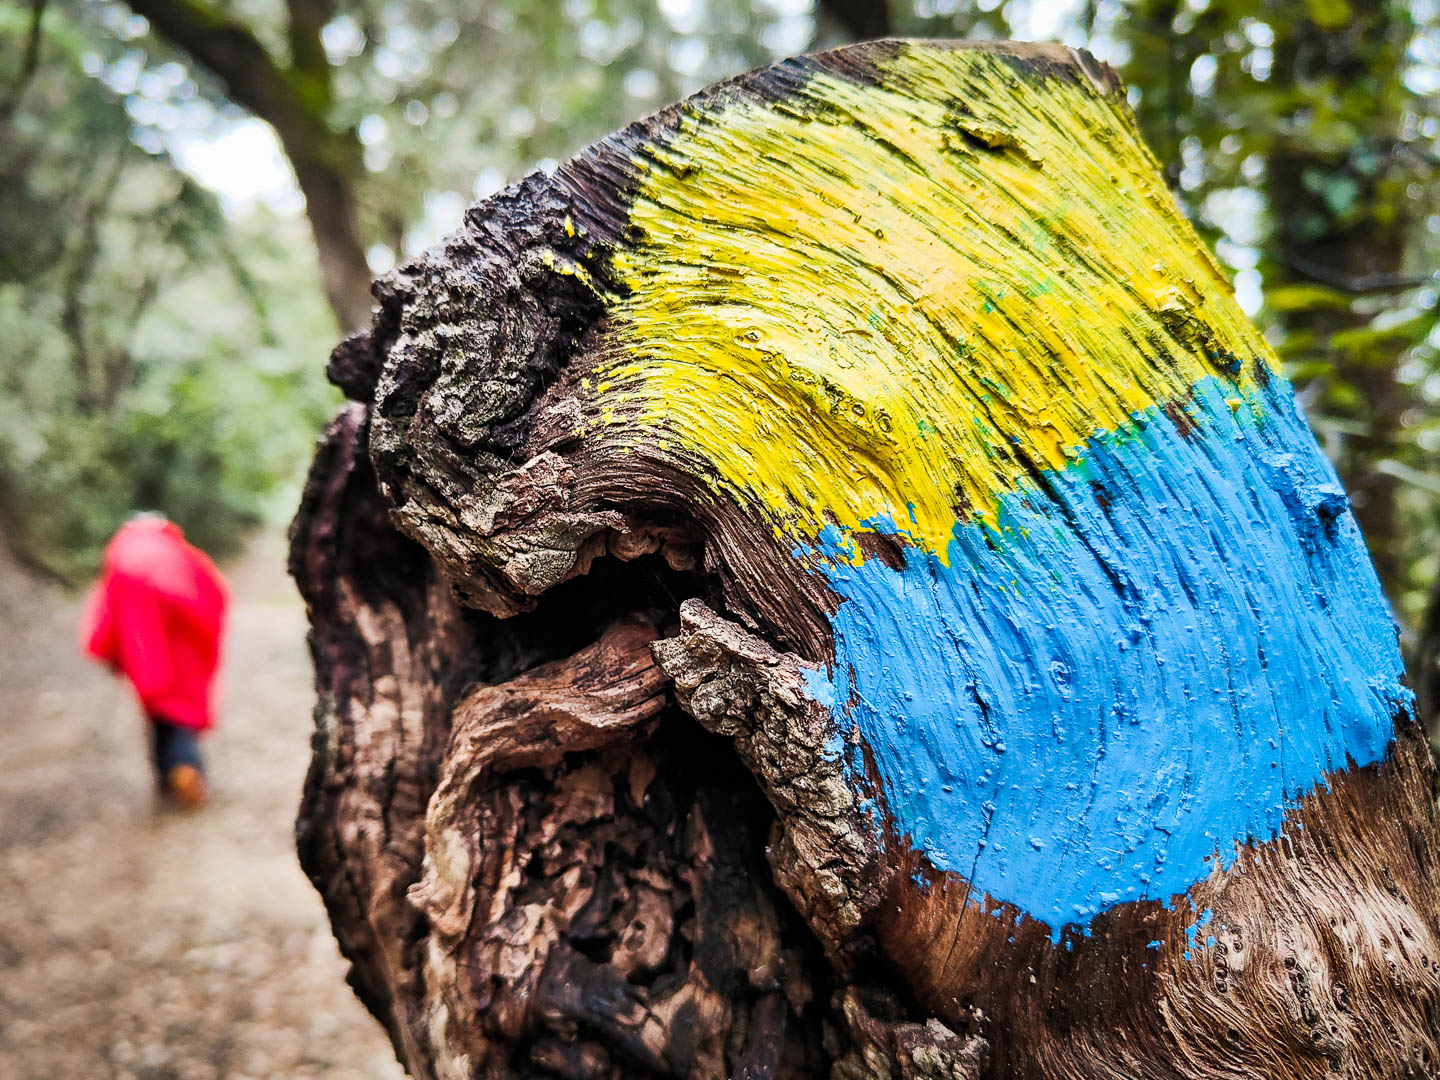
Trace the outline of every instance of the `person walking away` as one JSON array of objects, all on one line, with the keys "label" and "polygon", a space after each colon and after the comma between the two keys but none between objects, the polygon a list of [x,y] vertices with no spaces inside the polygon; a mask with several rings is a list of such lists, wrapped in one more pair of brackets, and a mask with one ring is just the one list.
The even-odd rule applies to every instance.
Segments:
[{"label": "person walking away", "polygon": [[123,524],[106,547],[101,574],[92,592],[81,631],[83,652],[106,664],[129,681],[150,724],[154,765],[160,794],[185,808],[199,808],[208,797],[199,737],[213,726],[215,715],[215,676],[219,661],[229,592],[222,576],[209,557],[186,541],[180,528],[159,514],[140,514]]}]

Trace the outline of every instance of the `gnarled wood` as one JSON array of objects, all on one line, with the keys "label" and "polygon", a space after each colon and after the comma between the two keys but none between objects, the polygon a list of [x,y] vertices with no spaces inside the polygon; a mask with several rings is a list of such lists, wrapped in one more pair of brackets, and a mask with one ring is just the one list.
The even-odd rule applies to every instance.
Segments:
[{"label": "gnarled wood", "polygon": [[1343,493],[1310,437],[1272,356],[1160,182],[1112,75],[1086,55],[1051,47],[883,42],[789,62],[710,89],[473,208],[459,233],[378,284],[375,326],[332,356],[331,377],[354,401],[321,446],[294,533],[294,570],[310,606],[321,704],[299,842],[364,997],[417,1077],[678,1076],[1306,1078],[1434,1075],[1440,1067],[1440,952],[1433,775],[1385,608]]}]

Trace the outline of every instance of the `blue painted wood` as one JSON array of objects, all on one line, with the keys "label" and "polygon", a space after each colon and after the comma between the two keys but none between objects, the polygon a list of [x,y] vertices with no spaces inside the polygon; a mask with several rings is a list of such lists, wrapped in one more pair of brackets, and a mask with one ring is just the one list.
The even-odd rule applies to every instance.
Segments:
[{"label": "blue painted wood", "polygon": [[[1242,402],[1232,386],[1206,378],[1183,408],[1150,408],[1124,430],[1094,437],[1074,464],[1004,496],[995,524],[957,524],[945,558],[907,544],[903,569],[860,557],[853,536],[831,526],[810,557],[843,600],[834,616],[835,666],[811,678],[811,693],[830,707],[840,734],[857,732],[878,771],[884,812],[936,868],[961,875],[984,893],[1048,924],[1056,941],[1067,924],[1086,928],[1098,912],[1137,899],[1175,900],[1195,883],[1233,862],[1239,845],[1272,839],[1285,828],[1286,811],[1337,771],[1380,761],[1391,743],[1395,715],[1411,708],[1394,625],[1338,479],[1316,446],[1285,382],[1275,377]],[[849,757],[857,785],[864,785],[863,760],[853,745]],[[903,525],[877,519],[875,529],[905,538]]]}]

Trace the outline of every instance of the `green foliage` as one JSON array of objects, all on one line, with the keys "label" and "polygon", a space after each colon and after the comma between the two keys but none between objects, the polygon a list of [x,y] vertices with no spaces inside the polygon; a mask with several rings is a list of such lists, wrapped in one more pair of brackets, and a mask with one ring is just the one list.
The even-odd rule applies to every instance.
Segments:
[{"label": "green foliage", "polygon": [[[320,377],[326,341],[334,327],[315,289],[308,234],[295,219],[229,223],[213,198],[164,158],[136,147],[123,101],[83,70],[91,41],[62,8],[46,9],[41,62],[26,82],[0,140],[0,215],[0,399],[0,521],[9,542],[29,564],[73,582],[90,573],[112,529],[137,509],[159,509],[177,521],[195,541],[220,556],[235,550],[249,527],[271,513],[279,489],[293,486],[315,430],[337,401]],[[17,86],[30,10],[0,6],[0,54],[11,62],[0,85]]]},{"label": "green foliage", "polygon": [[[188,136],[222,133],[237,115],[220,82],[114,0],[46,6],[37,67],[25,70],[33,26],[31,4],[0,0],[0,104],[10,86],[16,108],[0,115],[0,172],[17,182],[0,184],[0,337],[12,345],[0,361],[0,524],[9,543],[31,564],[73,581],[90,572],[111,530],[136,508],[161,509],[216,555],[233,551],[251,525],[288,514],[316,432],[338,401],[323,383],[323,359],[338,335],[319,290],[314,247],[302,218],[253,210],[226,216],[214,196],[177,167],[167,150]],[[333,69],[332,86],[310,103],[336,131],[359,129],[368,149],[358,176],[363,234],[377,255],[377,270],[439,238],[478,190],[491,191],[546,158],[558,158],[647,111],[709,82],[807,44],[810,22],[746,0],[715,0],[696,13],[668,19],[653,0],[571,0],[563,4],[439,2],[341,4],[322,38]],[[282,64],[292,48],[283,6],[233,1],[215,9],[241,21]]]},{"label": "green foliage", "polygon": [[559,161],[590,142],[712,82],[807,47],[813,27],[810,17],[783,14],[796,4],[724,0],[689,5],[647,0],[569,0],[539,4],[525,0],[497,0],[481,7],[463,0],[345,4],[326,32],[338,95],[331,122],[356,129],[366,149],[360,201],[367,244],[381,246],[396,258],[414,254],[458,221],[460,209],[542,163]]}]

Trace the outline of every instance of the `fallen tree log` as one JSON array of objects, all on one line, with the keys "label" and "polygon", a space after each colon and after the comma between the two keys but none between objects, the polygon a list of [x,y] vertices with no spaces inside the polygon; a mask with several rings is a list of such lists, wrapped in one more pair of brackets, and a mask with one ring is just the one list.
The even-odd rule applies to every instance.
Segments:
[{"label": "fallen tree log", "polygon": [[1440,1075],[1440,953],[1433,774],[1386,608],[1343,492],[1308,432],[1276,362],[1160,181],[1111,73],[1085,54],[1050,47],[881,42],[787,62],[711,88],[472,208],[458,234],[377,284],[374,328],[335,350],[330,376],[354,400],[323,440],[293,532],[292,568],[309,607],[320,704],[297,838],[361,994],[415,1077],[687,1077],[1364,1078]]}]

